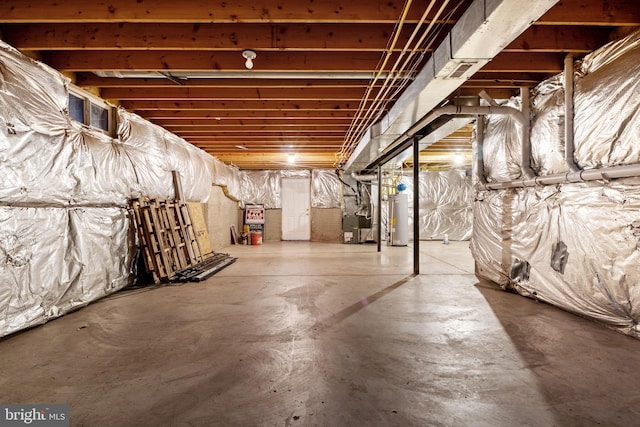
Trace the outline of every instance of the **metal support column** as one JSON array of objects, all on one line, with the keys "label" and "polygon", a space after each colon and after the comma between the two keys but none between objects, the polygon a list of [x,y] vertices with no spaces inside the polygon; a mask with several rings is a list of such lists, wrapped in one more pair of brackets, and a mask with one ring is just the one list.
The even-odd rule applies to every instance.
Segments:
[{"label": "metal support column", "polygon": [[420,275],[419,237],[419,172],[420,168],[419,159],[419,137],[414,135],[413,140],[413,248],[414,270],[414,275]]},{"label": "metal support column", "polygon": [[381,222],[382,216],[382,172],[381,165],[378,165],[377,168],[378,193],[377,204],[377,211],[376,215],[377,227],[377,252],[381,252],[382,232],[382,220]]}]

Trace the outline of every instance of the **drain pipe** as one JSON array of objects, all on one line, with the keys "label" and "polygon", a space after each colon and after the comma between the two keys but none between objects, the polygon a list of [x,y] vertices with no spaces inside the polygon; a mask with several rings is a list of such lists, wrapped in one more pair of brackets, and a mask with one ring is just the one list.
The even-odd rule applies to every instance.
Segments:
[{"label": "drain pipe", "polygon": [[565,56],[564,63],[564,81],[565,91],[564,95],[565,107],[565,121],[564,125],[565,145],[565,161],[570,172],[579,172],[580,169],[575,162],[574,155],[574,67],[573,54],[570,53]]}]

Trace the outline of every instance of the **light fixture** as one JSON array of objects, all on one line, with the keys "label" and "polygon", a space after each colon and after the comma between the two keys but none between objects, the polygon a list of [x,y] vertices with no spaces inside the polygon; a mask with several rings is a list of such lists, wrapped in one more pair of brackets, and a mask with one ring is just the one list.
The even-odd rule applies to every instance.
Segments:
[{"label": "light fixture", "polygon": [[241,145],[235,145],[236,148],[243,150],[249,150],[249,148],[245,146]]},{"label": "light fixture", "polygon": [[464,158],[458,151],[453,157],[453,162],[455,166],[462,166],[464,162]]},{"label": "light fixture", "polygon": [[294,164],[296,160],[295,159],[295,154],[293,153],[289,153],[288,156],[288,163],[290,164]]},{"label": "light fixture", "polygon": [[242,55],[246,60],[245,65],[247,69],[252,69],[253,67],[253,61],[256,57],[257,55],[255,51],[250,49],[245,49],[247,50],[243,50]]}]

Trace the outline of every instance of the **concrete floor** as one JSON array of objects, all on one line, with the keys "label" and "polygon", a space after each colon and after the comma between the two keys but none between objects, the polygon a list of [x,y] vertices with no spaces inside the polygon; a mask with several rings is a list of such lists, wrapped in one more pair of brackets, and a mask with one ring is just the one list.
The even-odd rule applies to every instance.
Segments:
[{"label": "concrete floor", "polygon": [[237,246],[226,249],[239,260],[205,282],[124,291],[54,321],[0,341],[0,403],[70,403],[73,426],[486,426],[637,426],[640,415],[640,342],[558,309],[501,290],[488,283],[477,282],[467,242],[421,242],[422,275],[412,278],[412,248],[385,247],[378,254],[374,245],[346,245],[280,241],[259,246]]}]

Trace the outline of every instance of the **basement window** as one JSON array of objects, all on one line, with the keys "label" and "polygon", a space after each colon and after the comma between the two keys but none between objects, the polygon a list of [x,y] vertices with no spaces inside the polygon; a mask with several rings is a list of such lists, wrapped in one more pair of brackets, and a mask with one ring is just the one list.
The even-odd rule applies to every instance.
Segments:
[{"label": "basement window", "polygon": [[74,95],[70,93],[69,96],[69,100],[68,104],[69,114],[71,118],[79,122],[84,123],[84,108],[85,100],[82,98]]},{"label": "basement window", "polygon": [[70,88],[68,103],[69,116],[73,119],[88,126],[99,130],[113,137],[115,132],[115,121],[114,108],[100,99],[79,89]]},{"label": "basement window", "polygon": [[90,125],[97,128],[108,132],[109,128],[109,109],[93,103],[90,103]]}]

